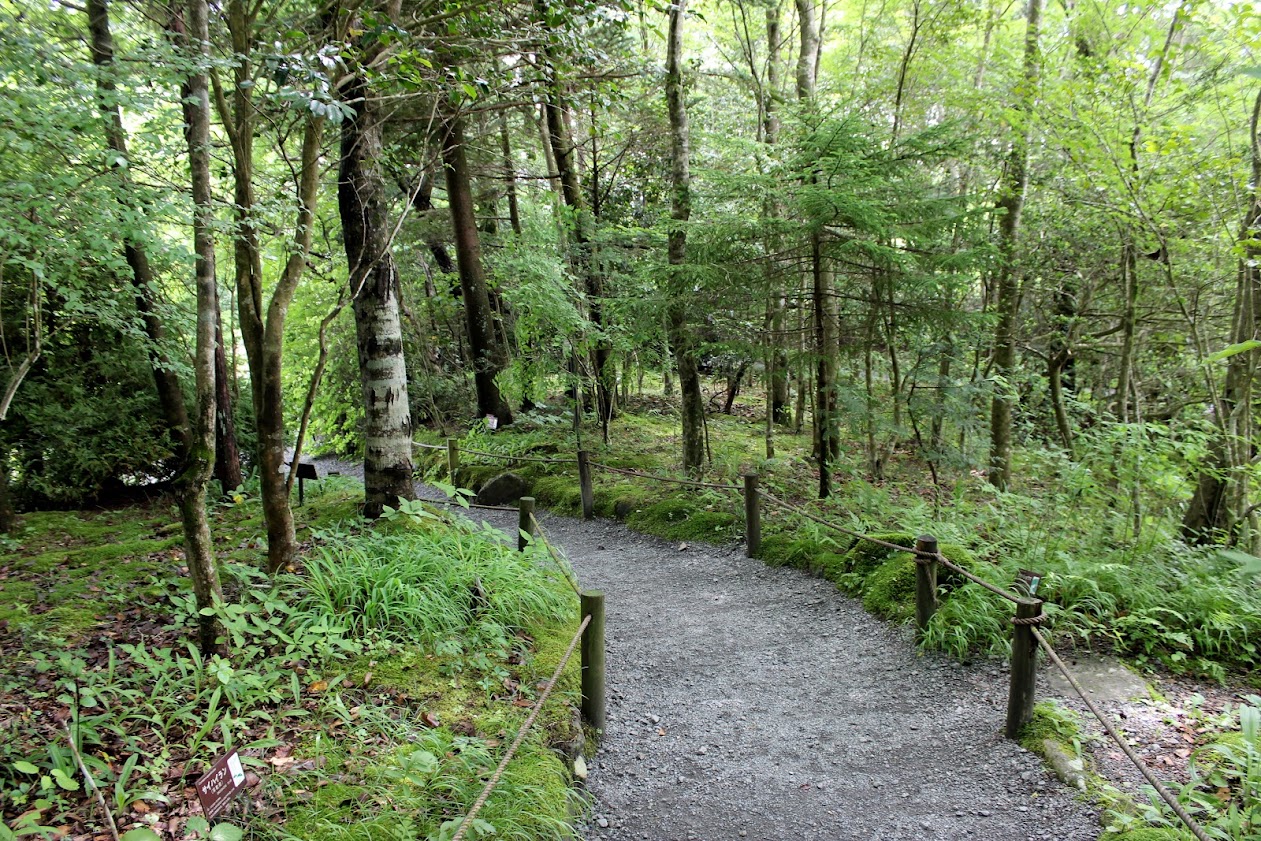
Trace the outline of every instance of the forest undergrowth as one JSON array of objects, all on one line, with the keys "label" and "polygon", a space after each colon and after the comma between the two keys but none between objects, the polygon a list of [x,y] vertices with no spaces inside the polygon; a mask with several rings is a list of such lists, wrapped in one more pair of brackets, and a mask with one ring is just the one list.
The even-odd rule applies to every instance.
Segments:
[{"label": "forest undergrowth", "polygon": [[[558,662],[576,626],[576,599],[538,550],[512,552],[502,534],[438,512],[369,525],[357,517],[358,484],[332,477],[298,508],[303,564],[270,579],[258,571],[264,550],[258,500],[247,488],[211,510],[229,600],[217,609],[225,637],[219,651],[206,658],[193,643],[196,612],[169,503],[102,511],[28,513],[22,531],[6,544],[0,586],[0,839],[24,837],[144,841],[159,839],[447,839],[476,798]],[[568,767],[585,742],[576,717],[577,665],[572,664],[466,838],[571,839],[571,820],[583,809]],[[232,809],[212,825],[203,816],[192,784],[213,762],[237,749],[248,777]]]}]

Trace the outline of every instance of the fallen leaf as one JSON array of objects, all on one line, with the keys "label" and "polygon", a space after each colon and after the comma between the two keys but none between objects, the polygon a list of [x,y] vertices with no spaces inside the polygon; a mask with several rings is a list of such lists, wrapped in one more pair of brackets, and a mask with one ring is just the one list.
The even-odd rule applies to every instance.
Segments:
[{"label": "fallen leaf", "polygon": [[440,726],[440,723],[438,719],[433,713],[427,711],[421,714],[422,723],[431,728],[436,728]]},{"label": "fallen leaf", "polygon": [[370,683],[374,674],[370,671],[365,673],[362,682],[362,686],[367,687]]}]

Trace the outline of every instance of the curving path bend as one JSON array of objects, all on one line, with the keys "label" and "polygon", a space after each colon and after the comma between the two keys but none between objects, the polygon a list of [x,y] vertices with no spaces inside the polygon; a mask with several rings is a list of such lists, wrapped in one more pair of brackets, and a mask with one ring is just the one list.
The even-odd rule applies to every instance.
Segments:
[{"label": "curving path bend", "polygon": [[[588,787],[595,801],[585,834],[588,841],[879,841],[973,839],[980,841],[1084,841],[1099,838],[1098,815],[1050,775],[1037,757],[1001,737],[1007,692],[1006,674],[997,663],[969,666],[914,651],[910,631],[877,620],[828,582],[745,558],[742,546],[678,545],[631,531],[619,523],[539,514],[545,535],[570,558],[584,588],[605,591],[609,726],[590,768]],[[474,512],[514,535],[515,516],[496,512]]]}]

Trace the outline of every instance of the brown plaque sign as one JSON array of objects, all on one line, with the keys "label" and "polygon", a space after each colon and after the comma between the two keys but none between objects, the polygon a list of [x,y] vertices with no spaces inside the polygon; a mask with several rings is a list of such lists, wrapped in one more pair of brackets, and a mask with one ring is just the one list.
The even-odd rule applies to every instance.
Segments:
[{"label": "brown plaque sign", "polygon": [[225,811],[238,791],[245,785],[245,773],[237,751],[232,752],[218,760],[208,772],[196,781],[195,786],[206,818],[211,821]]}]

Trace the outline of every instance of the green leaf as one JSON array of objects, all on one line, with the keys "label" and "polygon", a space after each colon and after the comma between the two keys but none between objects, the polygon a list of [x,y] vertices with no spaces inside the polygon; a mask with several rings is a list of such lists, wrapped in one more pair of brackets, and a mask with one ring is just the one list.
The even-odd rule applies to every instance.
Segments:
[{"label": "green leaf", "polygon": [[19,772],[25,774],[37,774],[39,770],[34,764],[26,761],[18,761],[13,763],[13,768]]},{"label": "green leaf", "polygon": [[1239,564],[1238,572],[1247,575],[1261,574],[1261,558],[1236,549],[1221,549],[1218,553],[1221,558]]},{"label": "green leaf", "polygon": [[160,837],[154,830],[147,828],[137,828],[128,831],[119,836],[119,841],[161,841]]},{"label": "green leaf", "polygon": [[1231,345],[1207,357],[1207,361],[1214,362],[1223,360],[1241,353],[1245,353],[1256,349],[1261,348],[1261,340],[1254,339]]},{"label": "green leaf", "polygon": [[239,841],[243,836],[243,830],[235,825],[221,823],[215,825],[211,830],[209,837],[212,841]]},{"label": "green leaf", "polygon": [[77,791],[80,787],[79,782],[62,769],[53,769],[51,775],[58,786],[63,789],[69,791]]}]

